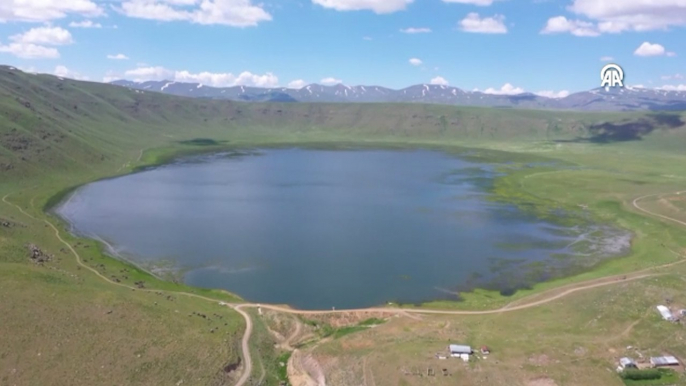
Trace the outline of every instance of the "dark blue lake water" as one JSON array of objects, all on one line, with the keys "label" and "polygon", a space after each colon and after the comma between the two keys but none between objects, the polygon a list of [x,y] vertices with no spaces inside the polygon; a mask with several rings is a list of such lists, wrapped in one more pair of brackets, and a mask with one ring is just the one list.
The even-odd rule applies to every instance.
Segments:
[{"label": "dark blue lake water", "polygon": [[586,230],[567,229],[537,220],[508,205],[486,201],[484,189],[492,175],[486,168],[436,151],[336,151],[283,149],[258,151],[258,155],[231,156],[224,154],[195,158],[130,175],[84,185],[57,212],[72,223],[76,232],[108,241],[116,252],[148,267],[171,262],[184,273],[185,282],[196,286],[226,289],[254,302],[289,304],[301,308],[345,308],[377,305],[392,301],[415,302],[454,296],[449,293],[475,285],[512,286],[507,274],[531,266],[531,262],[561,262],[551,255],[573,252],[568,246],[591,234]]}]

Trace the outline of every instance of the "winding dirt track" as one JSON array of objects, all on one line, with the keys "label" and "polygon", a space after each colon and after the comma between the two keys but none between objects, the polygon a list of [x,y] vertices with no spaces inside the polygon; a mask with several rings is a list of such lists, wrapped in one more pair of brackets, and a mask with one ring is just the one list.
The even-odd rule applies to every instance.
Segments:
[{"label": "winding dirt track", "polygon": [[252,332],[253,326],[252,321],[250,317],[246,312],[241,309],[242,305],[239,305],[232,308],[242,315],[246,322],[246,329],[244,335],[242,339],[242,349],[243,353],[244,361],[243,373],[239,379],[236,383],[236,385],[243,385],[247,382],[250,377],[252,373],[252,359],[250,354],[249,341]]},{"label": "winding dirt track", "polygon": [[[681,225],[686,226],[686,222],[682,221],[666,216],[649,211],[639,206],[638,203],[642,200],[649,197],[660,196],[664,194],[651,194],[634,199],[632,203],[634,207],[640,211],[650,215],[654,216],[670,221],[675,222]],[[686,191],[680,191],[672,194],[681,195],[682,193],[686,193]]]},{"label": "winding dirt track", "polygon": [[[506,306],[492,310],[474,311],[417,309],[371,308],[340,310],[300,310],[274,305],[248,303],[227,305],[236,311],[245,319],[246,327],[242,340],[242,347],[244,362],[243,373],[235,385],[242,386],[249,380],[252,372],[252,360],[250,352],[249,343],[253,328],[251,317],[243,308],[253,308],[260,307],[284,313],[299,315],[315,315],[352,312],[380,312],[399,315],[424,314],[457,315],[485,315],[512,312],[535,307],[546,304],[580,291],[662,275],[667,273],[648,273],[657,270],[686,262],[680,253],[672,251],[675,255],[682,258],[674,262],[632,273],[591,280],[547,291],[534,295],[542,299],[514,306]],[[140,289],[121,283],[114,282],[93,268],[83,263],[81,257],[73,247],[61,237],[59,230],[48,219],[41,220],[54,230],[56,238],[67,247],[74,255],[78,264],[87,269],[102,279],[112,284],[131,289],[150,292],[159,292],[159,290],[149,289]],[[644,213],[686,226],[686,222],[653,212],[638,206],[641,200],[662,194],[654,194],[635,198],[632,203],[633,207]],[[218,300],[186,292],[160,291],[170,293],[197,298],[216,303]],[[8,194],[1,199],[4,203],[17,208],[20,212],[36,221],[42,221],[33,216],[17,205],[7,201]],[[674,194],[686,193],[686,191],[681,191]]]}]

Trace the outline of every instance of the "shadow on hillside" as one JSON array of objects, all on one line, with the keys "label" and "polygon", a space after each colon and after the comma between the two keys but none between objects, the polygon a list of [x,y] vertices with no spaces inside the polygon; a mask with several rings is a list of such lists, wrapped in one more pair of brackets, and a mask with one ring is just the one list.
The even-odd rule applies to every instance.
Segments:
[{"label": "shadow on hillside", "polygon": [[579,137],[569,140],[558,140],[555,142],[590,143],[599,143],[599,144],[640,140],[654,131],[659,129],[666,130],[670,130],[683,127],[686,123],[679,114],[658,113],[660,114],[651,114],[644,118],[627,122],[605,122],[593,124],[587,128],[588,137]]},{"label": "shadow on hillside", "polygon": [[217,141],[212,139],[204,138],[195,138],[195,139],[179,141],[177,142],[184,145],[201,146],[215,146],[223,144],[227,142],[228,141]]}]

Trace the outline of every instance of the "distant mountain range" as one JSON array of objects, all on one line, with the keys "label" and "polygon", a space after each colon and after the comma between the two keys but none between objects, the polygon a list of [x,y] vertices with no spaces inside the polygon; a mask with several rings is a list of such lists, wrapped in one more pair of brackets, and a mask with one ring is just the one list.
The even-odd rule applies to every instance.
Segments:
[{"label": "distant mountain range", "polygon": [[510,108],[616,111],[657,110],[686,110],[686,91],[670,91],[632,87],[609,89],[600,88],[572,94],[564,98],[550,98],[528,93],[513,95],[497,95],[474,91],[466,91],[455,87],[425,84],[411,86],[400,90],[395,90],[379,86],[348,86],[340,84],[331,86],[312,84],[299,89],[281,88],[265,88],[238,86],[222,88],[212,87],[197,83],[185,83],[169,81],[156,81],[138,82],[119,80],[112,84],[145,91],[158,92],[188,97],[242,101],[269,102],[388,103],[426,103],[450,105]]}]

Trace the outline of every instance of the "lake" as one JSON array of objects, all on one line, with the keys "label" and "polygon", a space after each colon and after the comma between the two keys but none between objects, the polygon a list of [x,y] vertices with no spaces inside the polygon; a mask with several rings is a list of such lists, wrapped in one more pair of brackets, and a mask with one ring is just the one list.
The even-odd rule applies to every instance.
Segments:
[{"label": "lake", "polygon": [[625,232],[590,223],[568,228],[536,219],[513,206],[487,200],[488,188],[495,174],[487,165],[468,162],[442,152],[424,151],[268,149],[246,154],[226,153],[184,159],[171,164],[117,178],[99,181],[83,186],[57,208],[57,213],[70,222],[75,233],[107,241],[113,254],[130,259],[151,270],[172,265],[189,285],[229,290],[252,302],[288,304],[305,309],[357,308],[395,302],[414,303],[437,299],[456,299],[456,292],[482,287],[508,292],[627,251],[630,238]]}]

